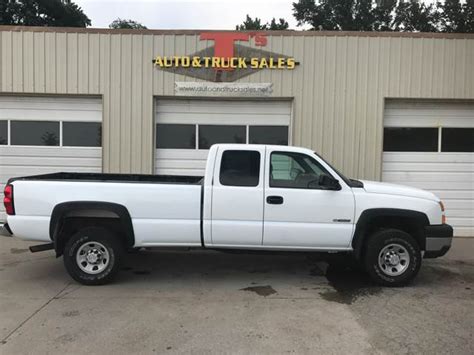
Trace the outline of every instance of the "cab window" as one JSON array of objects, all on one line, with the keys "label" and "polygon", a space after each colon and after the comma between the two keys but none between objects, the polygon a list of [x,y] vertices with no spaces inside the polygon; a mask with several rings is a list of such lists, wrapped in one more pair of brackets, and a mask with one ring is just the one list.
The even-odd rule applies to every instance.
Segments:
[{"label": "cab window", "polygon": [[271,154],[270,161],[270,187],[284,188],[317,189],[319,188],[319,177],[323,174],[330,175],[316,160],[309,156],[304,154],[287,152],[275,152]]},{"label": "cab window", "polygon": [[258,186],[259,182],[260,162],[260,155],[259,151],[229,150],[223,153],[221,161],[220,174],[220,181],[221,185],[232,186],[244,186],[253,187]]}]

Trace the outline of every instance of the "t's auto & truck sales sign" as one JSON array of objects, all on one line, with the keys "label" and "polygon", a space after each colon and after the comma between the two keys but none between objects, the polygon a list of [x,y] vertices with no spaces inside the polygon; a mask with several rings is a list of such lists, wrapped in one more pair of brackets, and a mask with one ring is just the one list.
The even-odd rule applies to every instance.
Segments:
[{"label": "t's auto & truck sales sign", "polygon": [[253,73],[258,70],[267,69],[285,69],[290,70],[294,69],[297,64],[294,58],[247,46],[244,46],[236,42],[253,42],[256,47],[265,47],[267,44],[267,37],[265,33],[253,32],[204,32],[200,34],[200,40],[213,41],[215,45],[190,55],[156,56],[153,61],[155,66],[163,70],[210,81],[219,82],[231,82]]}]

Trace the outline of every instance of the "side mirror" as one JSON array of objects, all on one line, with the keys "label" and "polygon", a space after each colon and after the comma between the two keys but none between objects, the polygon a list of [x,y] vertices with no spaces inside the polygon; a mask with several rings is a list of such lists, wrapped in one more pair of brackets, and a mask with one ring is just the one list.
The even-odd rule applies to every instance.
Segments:
[{"label": "side mirror", "polygon": [[341,188],[339,181],[331,176],[325,174],[321,174],[319,178],[319,186],[324,189],[331,190],[340,190]]}]

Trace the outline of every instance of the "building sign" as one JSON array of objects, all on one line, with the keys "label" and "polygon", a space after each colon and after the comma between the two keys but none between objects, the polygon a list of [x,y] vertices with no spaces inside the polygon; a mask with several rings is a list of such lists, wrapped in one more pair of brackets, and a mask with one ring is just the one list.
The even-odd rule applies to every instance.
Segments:
[{"label": "building sign", "polygon": [[273,88],[271,83],[219,83],[197,82],[175,82],[175,91],[176,95],[193,96],[217,96],[260,97],[272,96]]},{"label": "building sign", "polygon": [[267,38],[266,34],[256,32],[252,33],[246,32],[205,32],[200,34],[200,40],[204,41],[212,41],[215,45],[190,55],[177,55],[169,56],[157,55],[153,61],[155,66],[160,69],[173,72],[179,74],[216,82],[231,82],[256,72],[258,70],[266,69],[283,70],[292,70],[298,64],[294,58],[252,47],[243,45],[236,42],[245,42],[256,45],[254,47],[265,47],[267,44]]},{"label": "building sign", "polygon": [[181,56],[165,57],[158,56],[155,60],[155,65],[161,68],[177,68],[181,67],[186,68],[202,68],[200,67],[211,68],[218,70],[228,70],[249,68],[256,69],[294,69],[295,65],[295,62],[293,58],[285,58],[281,57],[276,59],[272,58],[259,58],[255,57],[247,59],[234,57],[230,58],[210,57],[199,57]]}]

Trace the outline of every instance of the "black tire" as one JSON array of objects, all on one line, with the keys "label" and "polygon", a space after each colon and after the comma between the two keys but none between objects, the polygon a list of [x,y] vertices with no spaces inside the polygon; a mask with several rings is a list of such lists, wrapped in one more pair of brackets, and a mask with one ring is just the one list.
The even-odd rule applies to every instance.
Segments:
[{"label": "black tire", "polygon": [[[73,235],[67,242],[65,246],[63,259],[66,270],[73,279],[82,284],[87,285],[101,285],[110,282],[118,271],[123,252],[123,246],[119,236],[114,235],[114,233],[105,228],[97,227],[88,227],[80,230]],[[77,256],[83,258],[89,254],[97,254],[92,258],[100,258],[99,261],[94,260],[94,263],[90,263],[84,259],[81,263],[77,260]],[[90,268],[89,272],[84,270],[85,267]]]},{"label": "black tire", "polygon": [[[365,267],[372,280],[381,285],[386,286],[397,287],[406,285],[412,281],[418,273],[421,266],[422,259],[419,245],[413,237],[405,232],[395,229],[387,229],[376,232],[370,236],[367,242],[365,252]],[[391,265],[398,260],[398,264]],[[392,255],[394,259],[391,259]]]}]

